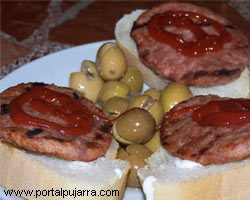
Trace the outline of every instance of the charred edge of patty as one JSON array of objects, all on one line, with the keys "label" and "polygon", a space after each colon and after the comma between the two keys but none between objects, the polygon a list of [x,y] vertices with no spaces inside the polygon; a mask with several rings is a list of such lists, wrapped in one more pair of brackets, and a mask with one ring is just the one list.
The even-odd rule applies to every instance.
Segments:
[{"label": "charred edge of patty", "polygon": [[33,82],[31,86],[28,86],[24,88],[26,92],[27,91],[28,92],[29,90],[30,92],[30,90],[33,86],[37,86],[42,87],[49,85],[44,83],[44,82]]},{"label": "charred edge of patty", "polygon": [[9,112],[9,105],[7,104],[2,104],[1,106],[1,110],[0,115],[8,114]]},{"label": "charred edge of patty", "polygon": [[222,26],[226,27],[224,28],[232,29],[236,29],[233,25],[229,24],[227,24]]},{"label": "charred edge of patty", "polygon": [[238,69],[229,70],[225,69],[222,69],[214,71],[210,74],[213,76],[231,76],[240,72],[242,70]]},{"label": "charred edge of patty", "polygon": [[33,130],[31,130],[26,132],[26,135],[30,138],[31,138],[36,135],[40,134],[43,130],[44,129],[37,128]]},{"label": "charred edge of patty", "polygon": [[78,94],[74,92],[73,93],[73,98],[75,99],[79,99],[80,98]]},{"label": "charred edge of patty", "polygon": [[31,87],[26,87],[25,90],[26,92],[30,91]]},{"label": "charred edge of patty", "polygon": [[104,123],[104,124],[100,126],[101,133],[102,132],[106,134],[110,133],[111,127],[112,126],[107,123]]},{"label": "charred edge of patty", "polygon": [[191,72],[188,72],[183,75],[182,80],[192,79],[196,79],[195,80],[200,78],[204,76],[212,76],[223,77],[221,76],[227,77],[234,76],[232,75],[236,74],[240,72],[240,69],[226,70],[228,69],[218,69],[220,70],[216,70],[212,72],[204,71],[203,70],[195,72],[196,73]]},{"label": "charred edge of patty", "polygon": [[49,85],[44,83],[44,82],[36,82],[32,83],[32,86],[43,86],[41,87],[46,86]]},{"label": "charred edge of patty", "polygon": [[131,32],[137,29],[147,27],[147,23],[141,24],[140,25],[136,23],[136,20],[133,24],[131,31]]},{"label": "charred edge of patty", "polygon": [[209,75],[208,74],[208,72],[206,71],[197,71],[199,72],[195,72],[192,76],[194,79],[198,79],[200,77]]}]

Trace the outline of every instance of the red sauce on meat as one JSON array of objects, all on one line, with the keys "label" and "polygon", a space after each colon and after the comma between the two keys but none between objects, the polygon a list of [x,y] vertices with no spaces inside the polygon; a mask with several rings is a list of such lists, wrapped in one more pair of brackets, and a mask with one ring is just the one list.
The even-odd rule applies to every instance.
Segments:
[{"label": "red sauce on meat", "polygon": [[177,116],[182,114],[186,112],[193,112],[192,116],[192,120],[197,122],[201,127],[213,126],[220,127],[226,127],[241,126],[250,123],[250,99],[226,99],[228,100],[223,100],[211,101],[204,105],[199,105],[182,108],[182,109],[174,111],[170,111],[168,115],[171,116]]},{"label": "red sauce on meat", "polygon": [[227,100],[217,101],[212,101],[203,106],[202,106],[193,112],[192,119],[197,122],[200,126],[204,127],[209,126],[226,126],[231,127],[236,125],[237,126],[241,126],[250,123],[250,99],[231,99]]},{"label": "red sauce on meat", "polygon": [[[51,129],[58,131],[63,134],[75,136],[82,135],[90,132],[93,125],[91,118],[92,116],[87,107],[83,105],[79,99],[74,99],[69,96],[62,93],[57,92],[44,87],[38,87],[34,86],[27,92],[17,97],[10,102],[10,116],[13,121],[17,124],[38,127],[38,128]],[[27,103],[34,112],[39,113],[44,115],[48,114],[53,117],[61,119],[65,123],[61,124],[48,120],[36,117],[35,114],[30,115],[23,110],[23,107]]]},{"label": "red sauce on meat", "polygon": [[[231,39],[229,34],[223,26],[217,22],[200,14],[192,12],[178,11],[168,11],[166,12],[157,14],[152,17],[151,18],[148,23],[148,30],[150,34],[154,39],[158,41],[169,45],[173,48],[178,52],[184,55],[191,57],[198,57],[202,56],[207,53],[212,52],[216,52],[222,49],[224,43],[228,43]],[[186,29],[191,31],[194,35],[196,39],[196,42],[189,42],[185,41],[181,35],[176,34],[166,31],[166,26],[172,26],[178,28]],[[215,30],[220,34],[218,35],[210,35],[201,29],[199,23],[203,25],[212,25]]]},{"label": "red sauce on meat", "polygon": [[172,117],[178,117],[178,116],[183,114],[184,113],[189,112],[193,112],[200,107],[202,106],[199,105],[194,105],[196,106],[191,106],[185,107],[179,110],[172,110],[166,114],[169,116]]}]

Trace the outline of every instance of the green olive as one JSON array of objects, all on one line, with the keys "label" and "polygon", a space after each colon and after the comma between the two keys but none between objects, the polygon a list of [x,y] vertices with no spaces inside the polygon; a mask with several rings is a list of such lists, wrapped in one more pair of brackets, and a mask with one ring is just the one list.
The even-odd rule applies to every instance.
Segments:
[{"label": "green olive", "polygon": [[83,60],[81,64],[81,72],[85,72],[84,73],[88,72],[90,75],[95,76],[99,76],[98,69],[97,71],[96,63],[92,61],[88,60]]},{"label": "green olive", "polygon": [[128,109],[129,101],[128,99],[121,97],[112,97],[105,102],[103,106],[103,111],[107,117],[111,120],[112,120],[117,117]]},{"label": "green olive", "polygon": [[140,187],[140,183],[138,178],[137,175],[137,170],[145,166],[145,162],[144,160],[149,157],[152,153],[148,148],[143,145],[135,144],[131,144],[126,147],[126,150],[121,148],[118,152],[118,158],[129,162],[131,166],[130,171],[128,177],[127,186],[138,188]]},{"label": "green olive", "polygon": [[109,43],[104,43],[99,49],[97,53],[96,60],[97,68],[99,71],[100,75],[103,79],[107,81],[120,79],[125,73],[127,69],[127,66],[126,59],[122,51],[118,46],[116,43],[108,42]]},{"label": "green olive", "polygon": [[182,101],[186,100],[192,97],[193,96],[192,93],[189,88],[185,85],[181,83],[176,83],[176,82],[168,85],[162,90],[160,98],[160,101],[164,108],[164,111],[167,112],[172,109],[175,105]]},{"label": "green olive", "polygon": [[98,95],[102,87],[103,87],[104,81],[100,78],[98,74],[93,73],[93,74],[89,71],[88,70],[84,70],[84,72],[75,72],[70,74],[70,81],[69,79],[70,86],[72,89],[78,92],[87,98],[95,103],[97,101]]},{"label": "green olive", "polygon": [[148,157],[152,154],[152,151],[144,145],[138,144],[132,144],[130,146],[129,144],[126,148],[126,151],[129,155],[134,154],[138,155],[137,156],[142,158],[143,160]]},{"label": "green olive", "polygon": [[156,152],[161,145],[160,138],[160,131],[156,131],[156,132],[152,138],[146,143],[145,142],[145,146],[149,148],[152,152]]},{"label": "green olive", "polygon": [[125,160],[127,159],[125,158],[127,158],[129,154],[126,152],[124,148],[119,148],[118,153],[118,157],[117,155],[118,159]]},{"label": "green olive", "polygon": [[122,82],[118,81],[109,81],[105,83],[104,84],[98,96],[98,98],[101,104],[104,105],[104,102],[111,98],[115,96],[126,98],[128,99],[130,95],[130,90],[129,86]]},{"label": "green olive", "polygon": [[148,141],[153,135],[155,131],[155,120],[154,120],[149,112],[143,109],[138,108],[134,108],[126,112],[119,117],[115,122],[112,129],[113,135],[117,141],[118,140],[121,143],[125,144],[140,143],[144,143]]},{"label": "green olive", "polygon": [[145,95],[148,95],[152,97],[153,99],[160,100],[160,98],[161,92],[154,88],[150,88],[145,91],[144,92]]},{"label": "green olive", "polygon": [[103,44],[102,44],[100,48],[99,48],[97,53],[96,58],[98,57],[102,57],[108,49],[113,48],[119,47],[118,46],[116,42],[107,42]]},{"label": "green olive", "polygon": [[153,98],[147,95],[139,95],[135,97],[130,101],[129,108],[132,108],[137,107],[142,108],[147,110],[152,106],[154,102]]},{"label": "green olive", "polygon": [[142,89],[143,85],[143,77],[139,69],[133,66],[128,66],[127,70],[125,74],[120,80],[120,81],[124,82],[129,85],[131,91],[131,95],[132,94],[140,93]]},{"label": "green olive", "polygon": [[129,162],[131,167],[130,166],[130,171],[128,176],[127,185],[128,186],[138,188],[140,187],[140,183],[137,177],[137,170],[143,167],[144,167],[145,163],[143,159],[140,158],[136,155],[131,155],[129,156],[128,156],[126,160]]},{"label": "green olive", "polygon": [[152,116],[155,120],[157,126],[160,125],[163,119],[164,113],[164,109],[160,102],[157,100],[152,100],[154,99],[150,96],[143,94],[145,95],[141,95],[137,96],[133,99],[131,101],[129,105],[129,109],[135,107],[143,108],[144,109],[148,111]]},{"label": "green olive", "polygon": [[156,121],[156,125],[159,126],[161,123],[163,119],[164,115],[164,109],[161,103],[159,102],[161,101],[155,100],[154,101],[154,102],[152,106],[151,106],[149,110],[148,110],[155,120]]}]

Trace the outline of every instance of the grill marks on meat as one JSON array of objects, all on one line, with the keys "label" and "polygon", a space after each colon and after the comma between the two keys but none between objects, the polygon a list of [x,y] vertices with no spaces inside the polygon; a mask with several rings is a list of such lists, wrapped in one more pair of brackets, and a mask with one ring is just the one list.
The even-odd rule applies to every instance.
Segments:
[{"label": "grill marks on meat", "polygon": [[[229,162],[241,160],[250,156],[250,123],[240,127],[229,128],[223,127],[200,127],[198,123],[192,121],[192,112],[186,112],[177,117],[170,117],[166,115],[162,124],[161,131],[161,142],[165,149],[173,155],[183,159],[198,162],[204,165],[215,164],[221,164]],[[174,107],[174,110],[178,110],[188,106],[199,105],[205,104],[212,100],[218,100],[223,98],[212,95],[206,96],[198,96],[181,103]]]},{"label": "grill marks on meat", "polygon": [[235,27],[233,25],[229,24],[223,26],[226,28],[231,29],[235,29]]},{"label": "grill marks on meat", "polygon": [[[28,83],[26,84],[20,84],[14,87],[9,88],[0,94],[1,103],[0,128],[0,137],[1,141],[10,143],[16,146],[33,152],[50,154],[70,160],[74,160],[89,161],[97,159],[99,157],[104,156],[110,144],[112,137],[110,132],[111,126],[110,121],[106,117],[103,112],[90,101],[84,97],[80,97],[69,88],[52,85],[48,85],[43,83]],[[32,127],[16,125],[11,119],[7,111],[10,101],[28,90],[35,85],[36,86],[46,87],[52,90],[66,94],[73,98],[81,100],[82,104],[86,105],[91,113],[95,116],[93,117],[94,125],[90,133],[79,136],[65,136],[53,130],[48,130]],[[32,110],[29,109],[28,113],[32,114]]]},{"label": "grill marks on meat", "polygon": [[187,81],[188,80],[191,84],[191,82],[195,82],[203,77],[207,78],[208,77],[227,78],[235,75],[241,73],[240,69],[235,69],[231,70],[225,69],[217,69],[219,70],[212,71],[208,71],[202,70],[193,72],[187,72],[187,73],[183,75],[182,79],[183,81]]},{"label": "grill marks on meat", "polygon": [[[141,15],[135,22],[131,31],[131,35],[137,46],[139,56],[143,64],[152,70],[156,74],[165,79],[177,82],[181,82],[187,85],[201,87],[206,87],[225,84],[237,79],[248,64],[250,59],[250,53],[248,39],[226,19],[205,8],[199,7],[188,3],[172,2],[167,2],[151,9]],[[231,42],[225,44],[221,50],[215,53],[210,53],[200,57],[190,57],[177,53],[175,49],[172,48],[168,45],[157,41],[153,38],[150,35],[147,28],[147,23],[154,14],[168,11],[169,10],[181,10],[199,13],[216,21],[217,21],[225,27],[229,33],[231,38]],[[208,24],[198,24],[202,29],[209,34],[216,34],[212,26]],[[188,34],[184,30],[183,35]]]},{"label": "grill marks on meat", "polygon": [[35,135],[40,134],[43,130],[39,128],[26,132],[26,135],[29,137],[33,137]]}]

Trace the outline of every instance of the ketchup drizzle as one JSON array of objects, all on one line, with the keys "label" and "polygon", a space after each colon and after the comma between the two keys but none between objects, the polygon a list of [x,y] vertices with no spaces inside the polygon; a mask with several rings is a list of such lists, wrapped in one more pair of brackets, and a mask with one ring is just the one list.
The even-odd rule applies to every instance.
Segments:
[{"label": "ketchup drizzle", "polygon": [[[198,57],[202,56],[207,53],[216,52],[222,49],[224,43],[231,41],[230,35],[223,26],[219,23],[209,18],[197,13],[192,12],[178,11],[174,11],[170,10],[163,13],[160,13],[153,16],[151,18],[148,22],[148,29],[149,33],[154,39],[158,41],[169,45],[177,51],[177,52],[190,57]],[[196,42],[189,42],[185,41],[181,35],[175,34],[165,30],[165,26],[173,26],[179,28],[183,28],[191,31],[194,35],[196,39]],[[210,35],[203,31],[199,25],[195,22],[193,20],[205,25],[212,25],[219,35]]]},{"label": "ketchup drizzle", "polygon": [[[35,127],[45,129],[52,129],[58,131],[62,134],[67,135],[77,136],[85,134],[90,132],[94,122],[90,119],[93,117],[86,106],[83,105],[79,99],[74,99],[67,95],[51,90],[47,88],[43,87],[34,86],[27,92],[17,97],[10,102],[10,116],[13,121],[17,124]],[[23,110],[24,103],[30,106],[30,108],[36,112],[43,114],[49,114],[64,121],[66,125],[62,125],[45,119],[30,115]]]},{"label": "ketchup drizzle", "polygon": [[229,100],[224,100],[212,101],[202,106],[193,112],[192,117],[193,121],[195,121],[200,124],[199,125],[203,127],[210,126],[217,126],[217,127],[221,126],[228,127],[237,126],[241,126],[250,123],[250,99],[227,99]]},{"label": "ketchup drizzle", "polygon": [[177,117],[182,114],[186,112],[192,112],[192,120],[196,122],[202,127],[214,126],[217,127],[228,127],[241,126],[250,123],[250,99],[228,99],[226,100],[217,100],[211,101],[204,105],[197,105],[193,106],[185,107],[179,110],[174,110],[170,111],[167,115],[173,117]]}]

